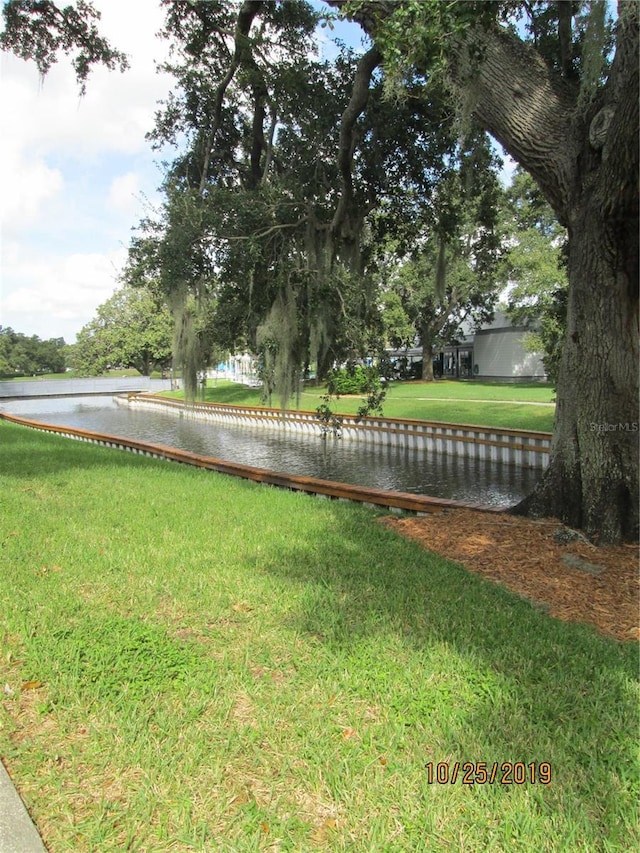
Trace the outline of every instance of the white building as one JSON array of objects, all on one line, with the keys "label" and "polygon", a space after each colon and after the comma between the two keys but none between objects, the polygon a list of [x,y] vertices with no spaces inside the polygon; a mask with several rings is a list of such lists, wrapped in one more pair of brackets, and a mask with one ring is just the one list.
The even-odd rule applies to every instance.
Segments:
[{"label": "white building", "polygon": [[[444,346],[434,357],[434,376],[446,378],[474,378],[499,381],[545,381],[546,375],[540,354],[526,351],[523,340],[529,329],[525,326],[514,326],[501,310],[497,309],[493,321],[474,332],[469,326],[466,334],[460,337],[457,343]],[[406,358],[410,365],[422,361],[422,348],[415,348],[405,351],[393,351],[391,358]]]},{"label": "white building", "polygon": [[514,381],[525,381],[546,380],[546,375],[540,354],[525,350],[524,337],[529,329],[525,326],[513,326],[501,310],[496,310],[494,321],[474,333],[472,346],[473,372],[478,378]]}]

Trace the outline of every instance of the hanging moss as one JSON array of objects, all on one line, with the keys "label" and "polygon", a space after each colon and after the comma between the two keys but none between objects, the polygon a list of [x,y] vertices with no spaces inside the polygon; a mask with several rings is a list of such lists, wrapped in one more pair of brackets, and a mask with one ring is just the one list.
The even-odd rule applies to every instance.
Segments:
[{"label": "hanging moss", "polygon": [[257,329],[256,340],[263,357],[263,376],[268,396],[276,389],[280,399],[281,408],[285,409],[290,398],[295,394],[299,399],[302,357],[302,349],[299,332],[297,305],[293,289],[289,286],[280,291],[266,319]]},{"label": "hanging moss", "polygon": [[174,370],[181,371],[185,396],[186,401],[195,401],[199,389],[198,374],[206,369],[206,353],[201,340],[200,307],[198,298],[188,291],[185,286],[171,295],[170,302],[174,320]]},{"label": "hanging moss", "polygon": [[444,297],[446,286],[446,241],[443,235],[440,235],[436,267],[435,286],[435,296],[441,301]]},{"label": "hanging moss", "polygon": [[585,17],[584,34],[582,48],[582,72],[579,97],[579,105],[584,105],[591,100],[602,83],[602,78],[607,62],[606,54],[610,45],[611,33],[608,21],[606,2],[590,2],[588,6]]}]

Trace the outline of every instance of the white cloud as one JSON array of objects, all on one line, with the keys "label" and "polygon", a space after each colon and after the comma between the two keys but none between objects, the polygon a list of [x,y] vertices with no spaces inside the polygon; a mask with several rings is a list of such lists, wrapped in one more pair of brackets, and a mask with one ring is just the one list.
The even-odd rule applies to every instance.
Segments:
[{"label": "white cloud", "polygon": [[0,324],[30,334],[35,334],[44,339],[61,336],[71,343],[75,333],[95,315],[95,309],[111,295],[117,286],[117,278],[126,258],[126,250],[122,248],[109,253],[74,253],[62,256],[42,255],[34,259],[24,255],[20,247],[11,245],[3,260],[3,269],[16,285],[2,301]]},{"label": "white cloud", "polygon": [[172,85],[171,78],[156,73],[154,61],[167,56],[167,44],[154,37],[163,24],[164,12],[159,0],[95,0],[103,15],[98,27],[115,47],[129,54],[130,68],[123,74],[96,67],[89,76],[86,94],[82,99],[68,58],[63,56],[42,82],[34,65],[3,53],[0,111],[6,117],[0,142],[0,178],[2,202],[2,243],[0,305],[0,324],[45,338],[63,336],[69,343],[116,287],[116,271],[124,261],[131,230],[144,213],[141,196],[152,197],[161,178],[145,134],[152,129],[158,100],[165,98]]},{"label": "white cloud", "polygon": [[109,191],[107,202],[114,209],[124,214],[134,215],[139,206],[138,199],[141,191],[139,175],[134,172],[127,172],[126,174],[117,176],[112,182]]},{"label": "white cloud", "polygon": [[64,182],[62,174],[59,169],[51,168],[41,159],[36,158],[30,162],[26,162],[24,152],[12,151],[3,145],[4,149],[0,155],[0,184],[2,191],[0,202],[0,225],[4,235],[31,224],[38,219],[44,205],[62,190]]},{"label": "white cloud", "polygon": [[102,0],[102,17],[99,28],[112,44],[129,55],[130,68],[123,73],[97,66],[91,71],[85,96],[80,99],[78,85],[68,59],[63,56],[42,81],[33,62],[25,62],[11,55],[2,54],[2,99],[5,114],[17,118],[3,130],[3,138],[19,139],[23,144],[72,157],[95,156],[103,151],[118,151],[128,153],[149,149],[144,134],[151,129],[157,101],[166,96],[171,80],[165,75],[156,73],[154,60],[167,55],[167,44],[154,37],[162,22],[162,11],[158,0],[137,0],[133,3],[122,0]]}]

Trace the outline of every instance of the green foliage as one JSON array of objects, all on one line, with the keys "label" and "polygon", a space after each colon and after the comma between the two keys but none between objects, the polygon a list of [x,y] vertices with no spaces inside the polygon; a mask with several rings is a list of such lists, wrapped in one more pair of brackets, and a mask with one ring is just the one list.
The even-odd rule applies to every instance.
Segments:
[{"label": "green foliage", "polygon": [[97,309],[96,317],[83,327],[79,333],[73,351],[74,366],[77,371],[89,375],[100,375],[112,367],[135,368],[140,374],[148,376],[155,369],[166,370],[171,364],[171,342],[173,326],[169,311],[150,291],[125,284]]},{"label": "green foliage", "polygon": [[[483,56],[481,32],[499,22],[523,34],[550,67],[568,80],[579,81],[581,103],[588,103],[604,83],[613,55],[615,24],[607,3],[600,0],[580,0],[576,2],[557,2],[542,0],[533,3],[505,0],[498,2],[441,2],[437,0],[400,0],[385,7],[383,14],[371,15],[372,5],[368,0],[349,0],[341,6],[344,16],[366,21],[384,55],[387,92],[395,98],[406,97],[406,86],[419,74],[428,80],[430,86],[446,88],[461,108],[460,92],[450,85],[450,70],[456,47],[465,41],[466,53],[464,76],[472,100],[474,68]],[[454,61],[461,62],[461,57],[457,54]]]},{"label": "green foliage", "polygon": [[509,248],[503,260],[506,277],[511,283],[507,299],[506,312],[514,324],[531,326],[525,342],[527,349],[544,353],[542,358],[548,378],[554,384],[557,380],[559,367],[566,330],[566,316],[568,283],[566,267],[567,238],[565,230],[558,223],[550,207],[529,175],[521,170],[516,170],[512,183],[506,194],[505,228],[509,237]]},{"label": "green foliage", "polygon": [[[254,351],[260,357],[267,400],[275,390],[285,399],[307,369],[324,377],[332,364],[367,357],[383,348],[376,252],[380,229],[402,231],[404,220],[432,203],[437,176],[446,171],[456,147],[450,117],[441,98],[425,95],[418,80],[410,98],[395,107],[386,101],[381,77],[368,79],[367,106],[356,119],[345,218],[336,220],[336,208],[347,191],[335,154],[342,144],[339,123],[351,96],[358,58],[344,48],[333,64],[315,59],[308,48],[318,16],[302,1],[252,7],[252,28],[245,33],[247,23],[239,4],[194,8],[170,3],[165,33],[174,46],[174,57],[166,67],[176,78],[176,90],[158,117],[152,140],[158,145],[188,140],[168,170],[164,188],[166,201],[159,221],[143,223],[142,234],[132,246],[132,256],[152,255],[145,274],[157,277],[171,304],[183,304],[188,295],[216,305],[211,313],[210,336],[223,348]],[[384,224],[373,221],[376,206],[385,205]]]},{"label": "green foliage", "polygon": [[[385,57],[386,90],[389,97],[402,98],[406,96],[405,84],[417,74],[424,75],[428,74],[429,84],[440,89],[446,82],[451,44],[469,32],[470,28],[488,23],[495,14],[492,3],[471,3],[441,2],[437,0],[403,0],[389,5],[385,10],[385,14],[376,15],[373,9],[371,29]],[[342,9],[344,16],[358,19],[362,15],[367,17],[369,10],[367,0],[347,0]]]},{"label": "green foliage", "polygon": [[96,23],[101,17],[91,2],[77,0],[76,7],[69,5],[59,9],[53,2],[34,2],[30,0],[10,0],[3,4],[4,31],[0,35],[0,47],[4,50],[11,51],[22,58],[34,60],[41,75],[46,75],[61,53],[73,56],[72,64],[80,87],[81,95],[85,92],[87,78],[93,65],[100,64],[112,69],[119,67],[122,72],[129,66],[125,54],[111,47],[108,41],[100,36]]},{"label": "green foliage", "polygon": [[352,364],[344,368],[331,371],[327,378],[327,387],[334,396],[361,394],[380,388],[380,381],[377,369],[373,366]]},{"label": "green foliage", "polygon": [[613,49],[615,25],[610,12],[610,4],[601,0],[584,0],[570,3],[540,2],[534,4],[514,3],[505,3],[501,12],[502,18],[522,20],[526,34],[550,68],[564,77],[579,85],[579,102],[582,107],[587,106],[603,84],[610,67]]},{"label": "green foliage", "polygon": [[321,401],[315,410],[317,420],[319,424],[321,432],[321,437],[326,439],[330,435],[336,438],[341,438],[343,422],[343,418],[338,415],[331,407],[332,401],[332,394],[328,392],[320,397]]},{"label": "green foliage", "polygon": [[65,371],[67,347],[63,338],[51,339],[44,341],[37,336],[27,336],[8,327],[0,327],[0,376],[10,377],[38,375],[48,373],[61,373]]},{"label": "green foliage", "polygon": [[387,393],[386,388],[379,385],[372,384],[368,390],[366,399],[362,405],[357,409],[356,418],[357,422],[372,415],[377,415],[381,416],[384,414],[383,407]]},{"label": "green foliage", "polygon": [[403,303],[403,294],[393,289],[386,289],[381,293],[380,298],[381,309],[385,338],[389,346],[394,349],[408,348],[414,345],[416,334],[416,330]]},{"label": "green foliage", "polygon": [[[322,358],[326,357],[327,327],[321,316],[323,310],[337,318],[340,314],[322,298],[332,274],[325,263],[329,252],[314,227],[317,220],[325,228],[331,212],[321,187],[329,173],[329,186],[335,182],[336,168],[332,158],[337,138],[338,90],[341,96],[349,79],[311,59],[310,38],[318,17],[306,3],[295,2],[242,10],[239,4],[210,5],[195,9],[182,4],[169,4],[166,33],[176,51],[167,69],[176,77],[176,91],[159,117],[152,137],[158,145],[180,141],[184,152],[170,165],[164,187],[166,201],[159,222],[143,222],[143,233],[133,250],[153,259],[142,273],[156,277],[179,318],[190,299],[207,318],[206,334],[221,348],[256,351],[262,360],[267,396],[276,388],[286,398],[310,360],[311,340]],[[188,344],[188,335],[178,335],[176,357],[184,366],[197,347]]]},{"label": "green foliage", "polygon": [[502,231],[497,212],[500,189],[496,173],[497,163],[485,136],[476,130],[473,135],[454,149],[446,170],[440,177],[438,188],[412,224],[416,239],[412,250],[407,252],[406,239],[387,240],[381,247],[384,259],[381,265],[383,320],[387,342],[394,347],[413,346],[418,340],[423,347],[427,369],[431,367],[430,355],[434,347],[444,345],[462,334],[461,325],[464,320],[479,323],[490,320],[498,292],[497,272],[502,251]]},{"label": "green foliage", "polygon": [[382,415],[386,392],[379,366],[350,363],[344,368],[331,370],[327,377],[327,393],[322,398],[322,403],[316,410],[317,415],[323,427],[323,433],[330,430],[336,433],[341,429],[342,421],[335,415],[330,406],[333,397],[338,398],[344,395],[367,395],[364,401],[356,410],[356,420],[360,420],[374,414]]}]

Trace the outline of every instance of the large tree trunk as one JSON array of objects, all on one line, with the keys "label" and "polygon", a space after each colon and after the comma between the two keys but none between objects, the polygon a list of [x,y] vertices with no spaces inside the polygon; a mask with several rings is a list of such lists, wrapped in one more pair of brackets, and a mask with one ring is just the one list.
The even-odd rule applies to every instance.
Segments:
[{"label": "large tree trunk", "polygon": [[422,356],[422,381],[433,382],[434,380],[433,361],[433,346],[432,339],[428,332],[423,327],[422,338],[422,347],[423,351]]},{"label": "large tree trunk", "polygon": [[633,235],[635,246],[629,244],[627,229],[594,215],[586,209],[577,212],[570,243],[568,325],[557,391],[557,407],[550,464],[537,488],[518,508],[518,512],[534,515],[551,515],[574,527],[582,528],[599,541],[638,540],[638,420],[638,294],[637,235]]},{"label": "large tree trunk", "polygon": [[638,386],[638,141],[638,4],[621,4],[615,60],[606,85],[595,98],[583,100],[557,73],[550,71],[537,53],[512,34],[497,30],[487,34],[486,51],[477,76],[475,114],[515,159],[533,175],[569,233],[568,326],[557,391],[557,407],[550,463],[537,488],[516,511],[557,517],[603,543],[639,539]]}]

